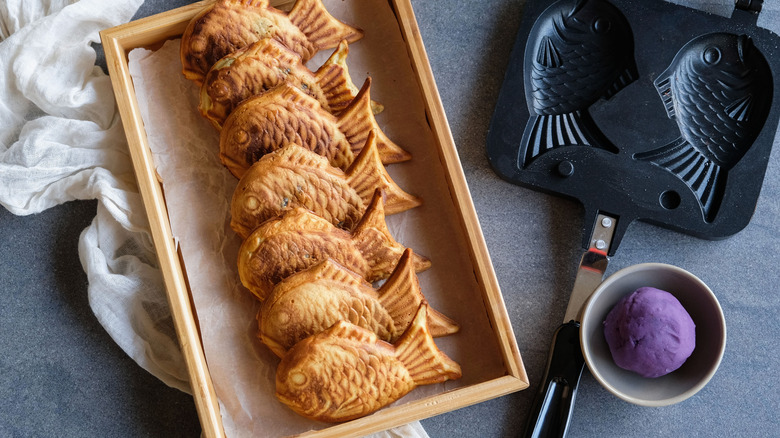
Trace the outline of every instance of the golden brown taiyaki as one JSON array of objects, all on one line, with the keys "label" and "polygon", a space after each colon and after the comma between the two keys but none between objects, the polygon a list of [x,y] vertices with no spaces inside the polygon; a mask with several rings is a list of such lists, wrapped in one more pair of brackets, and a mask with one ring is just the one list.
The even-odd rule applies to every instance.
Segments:
[{"label": "golden brown taiyaki", "polygon": [[277,369],[276,380],[276,395],[279,400],[301,415],[316,420],[328,422],[341,422],[367,415],[399,399],[417,386],[437,383],[461,377],[462,373],[460,366],[437,348],[426,325],[427,306],[422,304],[409,328],[394,345],[378,339],[373,332],[344,321],[340,321],[327,330],[307,338],[296,344],[282,359]]},{"label": "golden brown taiyaki", "polygon": [[289,14],[269,6],[268,0],[220,0],[207,6],[191,20],[182,36],[181,49],[181,60],[185,77],[200,84],[211,67],[220,59],[263,38],[272,38],[278,41],[297,54],[306,62],[319,50],[335,48],[342,39],[351,43],[363,37],[363,31],[340,22],[329,14],[320,0],[298,0]]},{"label": "golden brown taiyaki", "polygon": [[[295,344],[306,337],[321,332],[340,320],[347,321],[376,333],[380,340],[395,342],[410,325],[420,304],[427,302],[422,293],[412,264],[412,250],[407,248],[388,280],[377,290],[356,274],[330,259],[282,280],[263,303],[257,316],[259,336],[262,342],[280,357]],[[427,318],[428,326],[433,337],[455,334],[460,329],[455,322],[429,307]]]},{"label": "golden brown taiyaki", "polygon": [[[381,191],[377,191],[362,218],[351,233],[336,227],[326,220],[303,208],[293,209],[276,218],[266,221],[253,231],[240,247],[238,258],[238,271],[242,284],[261,300],[265,299],[277,283],[291,275],[330,258],[356,273],[369,282],[387,278],[393,271],[405,248],[392,237],[385,222],[384,206]],[[413,263],[416,273],[429,268],[431,264],[427,258],[414,253]]]},{"label": "golden brown taiyaki", "polygon": [[308,69],[303,63],[300,57],[274,39],[264,38],[221,59],[209,70],[201,87],[199,107],[200,113],[219,129],[232,111],[244,100],[267,91],[276,86],[287,83],[315,98],[326,111],[336,114],[344,110],[357,95],[358,90],[350,78],[346,62],[348,47],[346,42],[342,42],[327,61],[315,73]]},{"label": "golden brown taiyaki", "polygon": [[372,131],[364,148],[346,172],[331,166],[325,158],[298,145],[290,144],[272,153],[266,155],[250,167],[240,180],[234,192],[231,203],[231,227],[244,239],[263,222],[293,208],[300,207],[306,208],[340,228],[351,229],[361,218],[376,189],[383,189],[385,196],[385,213],[389,215],[402,212],[421,205],[420,199],[405,192],[394,182],[380,161],[376,146],[375,136]]},{"label": "golden brown taiyaki", "polygon": [[346,170],[365,143],[370,130],[376,130],[378,152],[383,163],[388,164],[409,160],[411,155],[392,142],[379,128],[371,108],[370,91],[371,79],[367,78],[356,97],[345,110],[336,116],[325,111],[317,101],[297,88],[285,83],[243,102],[233,111],[224,123],[220,137],[220,160],[238,178],[257,160],[287,143],[298,144],[327,158],[331,165]]}]

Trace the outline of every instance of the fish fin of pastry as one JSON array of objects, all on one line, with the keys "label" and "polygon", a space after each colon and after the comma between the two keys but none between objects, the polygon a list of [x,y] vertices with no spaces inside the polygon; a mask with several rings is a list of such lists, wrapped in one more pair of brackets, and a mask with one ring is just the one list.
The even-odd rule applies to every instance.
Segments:
[{"label": "fish fin of pastry", "polygon": [[[393,238],[386,224],[385,218],[383,194],[381,190],[376,190],[372,199],[360,220],[352,232],[353,241],[363,255],[369,262],[374,272],[387,272],[382,278],[389,276],[403,253],[405,248]],[[418,254],[414,254],[413,262],[416,273],[430,268],[431,264],[430,260]],[[379,278],[366,279],[371,282],[378,280]]]},{"label": "fish fin of pastry", "polygon": [[296,207],[287,211],[282,215],[281,220],[277,220],[273,222],[269,221],[260,226],[266,225],[267,230],[265,231],[268,235],[275,233],[279,229],[289,230],[293,229],[322,232],[327,232],[333,229],[333,225],[326,220],[316,215],[309,210],[301,207]]},{"label": "fish fin of pastry", "polygon": [[370,202],[376,189],[382,189],[385,194],[385,214],[389,215],[399,213],[421,205],[420,199],[404,191],[394,182],[382,163],[377,147],[376,136],[376,130],[372,129],[369,133],[364,146],[349,168],[345,172],[348,183],[366,204]]},{"label": "fish fin of pastry", "polygon": [[253,43],[245,49],[248,56],[265,56],[279,61],[279,65],[286,66],[294,66],[303,63],[301,56],[286,46],[281,42],[273,38],[260,38],[257,42]]},{"label": "fish fin of pastry", "polygon": [[336,114],[341,112],[352,102],[359,92],[358,88],[354,84],[350,76],[346,60],[349,50],[348,44],[344,41],[342,41],[326,61],[315,73],[316,80],[323,92],[331,113]]},{"label": "fish fin of pastry", "polygon": [[420,385],[439,383],[447,380],[460,378],[462,374],[460,366],[439,349],[435,344],[427,325],[427,311],[429,307],[425,304],[421,304],[410,326],[395,344],[396,352],[396,357],[407,369],[415,384]]},{"label": "fish fin of pastry", "polygon": [[634,158],[643,161],[648,161],[669,171],[685,183],[693,192],[698,200],[706,222],[712,222],[717,214],[725,185],[727,173],[721,166],[706,157],[686,140],[681,138],[665,146],[649,151],[635,154]]},{"label": "fish fin of pastry", "polygon": [[327,11],[321,0],[298,0],[287,16],[293,24],[300,29],[315,46],[318,50],[334,48],[343,40],[351,43],[361,39],[364,35],[363,30],[346,24],[335,18]]},{"label": "fish fin of pastry", "polygon": [[638,78],[638,70],[635,62],[632,58],[630,66],[626,67],[605,92],[603,96],[604,99],[608,100],[620,91],[633,82]]},{"label": "fish fin of pastry", "polygon": [[[420,305],[427,302],[421,291],[418,279],[414,271],[412,249],[407,248],[399,260],[392,274],[379,289],[379,301],[388,312],[397,326],[405,329],[410,325]],[[459,325],[449,318],[429,307],[427,318],[428,326],[432,336],[436,337],[456,333],[459,329]]]},{"label": "fish fin of pastry", "polygon": [[518,160],[521,167],[527,167],[534,159],[548,151],[559,147],[570,146],[588,146],[603,149],[612,153],[617,153],[618,149],[603,135],[587,111],[575,111],[570,113],[542,115],[533,115],[528,120],[521,143]]},{"label": "fish fin of pastry", "polygon": [[676,113],[674,106],[674,101],[671,86],[671,76],[665,72],[665,73],[658,77],[654,83],[654,85],[661,99],[669,119],[675,119]]},{"label": "fish fin of pastry", "polygon": [[368,330],[343,320],[340,320],[324,331],[322,332],[321,337],[333,337],[353,340],[359,343],[372,344],[376,344],[379,340],[376,334]]},{"label": "fish fin of pastry", "polygon": [[371,284],[367,282],[356,273],[331,258],[329,258],[311,268],[311,276],[309,281],[322,279],[331,280],[343,284],[352,289],[359,288],[371,288]]},{"label": "fish fin of pastry", "polygon": [[377,123],[371,108],[370,90],[372,79],[368,77],[355,98],[350,103],[338,116],[338,124],[341,131],[345,135],[356,155],[365,143],[370,131],[375,129],[377,146],[383,164],[399,163],[411,159],[411,155],[389,139],[382,131]]}]

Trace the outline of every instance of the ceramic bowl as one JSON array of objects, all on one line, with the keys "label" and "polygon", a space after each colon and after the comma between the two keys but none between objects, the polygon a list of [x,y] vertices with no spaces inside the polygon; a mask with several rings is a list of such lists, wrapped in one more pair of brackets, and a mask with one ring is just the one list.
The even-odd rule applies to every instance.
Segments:
[{"label": "ceramic bowl", "polygon": [[[606,279],[595,291],[586,303],[581,318],[581,342],[584,358],[592,374],[607,390],[624,400],[641,406],[664,406],[680,402],[694,395],[708,383],[718,368],[725,350],[726,338],[726,324],[720,304],[711,289],[696,276],[685,270],[668,264],[646,263],[631,266],[618,271]],[[645,378],[634,372],[620,368],[614,363],[603,332],[603,322],[609,312],[621,298],[644,286],[654,287],[669,292],[677,298],[690,315],[696,326],[696,346],[691,355],[681,367],[667,375],[655,378]]]}]

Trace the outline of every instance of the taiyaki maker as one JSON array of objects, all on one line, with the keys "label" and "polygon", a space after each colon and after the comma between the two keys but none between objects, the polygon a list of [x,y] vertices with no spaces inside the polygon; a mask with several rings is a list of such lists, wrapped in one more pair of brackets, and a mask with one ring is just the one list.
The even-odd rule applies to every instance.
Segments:
[{"label": "taiyaki maker", "polygon": [[579,343],[579,310],[601,280],[610,256],[614,255],[631,222],[641,220],[705,239],[722,239],[733,235],[748,225],[756,206],[780,116],[780,95],[776,78],[780,69],[780,36],[755,25],[761,2],[735,2],[737,8],[729,19],[663,1],[601,0],[530,0],[524,4],[523,17],[485,143],[489,162],[499,176],[516,184],[580,201],[584,207],[582,242],[584,252],[564,318],[554,337],[547,367],[524,436],[565,436],[584,363]]},{"label": "taiyaki maker", "polygon": [[585,249],[600,211],[619,218],[610,254],[614,254],[627,228],[636,219],[707,239],[722,239],[737,233],[748,224],[756,206],[780,114],[777,77],[780,66],[780,36],[755,25],[756,13],[737,9],[729,19],[661,1],[635,2],[627,0],[528,1],[487,135],[486,152],[492,168],[501,177],[516,184],[578,200],[586,207],[582,245]]}]

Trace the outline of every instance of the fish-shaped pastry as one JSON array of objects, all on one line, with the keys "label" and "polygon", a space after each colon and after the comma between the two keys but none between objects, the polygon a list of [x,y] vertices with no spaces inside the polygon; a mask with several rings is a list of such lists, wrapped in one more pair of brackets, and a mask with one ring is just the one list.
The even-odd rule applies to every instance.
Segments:
[{"label": "fish-shaped pastry", "polygon": [[618,9],[606,0],[560,0],[545,10],[536,21],[530,33],[525,53],[525,82],[526,95],[530,114],[519,150],[518,163],[521,168],[527,166],[533,159],[547,151],[558,147],[575,145],[596,147],[617,153],[617,148],[604,136],[588,113],[588,108],[602,98],[608,99],[638,77],[634,56],[633,34],[625,17]]},{"label": "fish-shaped pastry", "polygon": [[350,166],[365,143],[369,132],[375,130],[378,151],[383,164],[389,164],[409,160],[412,156],[389,139],[379,127],[372,111],[370,95],[371,78],[368,77],[359,92],[346,109],[336,116],[324,110],[316,100],[292,85],[283,84],[243,102],[227,118],[220,134],[220,161],[239,179],[245,171],[262,156],[273,151],[287,143],[298,144],[327,158],[331,165],[345,170]]},{"label": "fish-shaped pastry", "polygon": [[363,149],[351,166],[345,172],[330,165],[327,159],[298,145],[290,144],[261,158],[241,178],[234,192],[231,203],[231,228],[244,239],[263,222],[293,208],[302,207],[312,211],[340,228],[351,229],[361,218],[376,189],[382,189],[385,195],[385,214],[394,214],[419,206],[420,199],[403,191],[392,179],[380,161],[376,146],[375,136],[372,130]]},{"label": "fish-shaped pastry", "polygon": [[286,13],[270,6],[268,0],[219,0],[207,6],[190,21],[182,36],[180,55],[185,77],[201,84],[210,68],[220,59],[263,38],[272,38],[278,41],[297,54],[306,62],[319,50],[335,48],[342,39],[352,43],[363,37],[363,31],[343,23],[330,15],[320,0],[298,0],[290,12]]},{"label": "fish-shaped pastry", "polygon": [[367,415],[397,400],[418,386],[437,383],[460,378],[462,374],[460,366],[437,347],[426,326],[427,305],[422,304],[409,328],[394,345],[378,339],[373,332],[341,320],[325,331],[300,341],[284,356],[277,368],[276,379],[276,396],[283,403],[301,415],[314,420],[329,422],[342,422]]},{"label": "fish-shaped pastry", "polygon": [[[370,283],[389,277],[406,248],[393,238],[386,225],[381,191],[377,191],[362,218],[351,232],[336,227],[326,220],[303,208],[297,208],[286,212],[279,217],[264,222],[241,244],[238,257],[238,271],[242,284],[262,301],[266,298],[276,284],[293,274],[330,258],[356,273]],[[431,264],[428,259],[415,253],[412,262],[416,273],[429,268]]]},{"label": "fish-shaped pastry", "polygon": [[669,117],[676,121],[680,134],[679,138],[660,148],[633,155],[636,159],[649,161],[675,174],[694,192],[699,201],[705,221],[712,222],[716,216],[725,188],[728,171],[736,165],[752,145],[766,121],[771,103],[772,89],[771,72],[767,61],[748,36],[725,33],[712,33],[695,38],[681,48],[668,68],[656,79],[655,84]]},{"label": "fish-shaped pastry", "polygon": [[[356,274],[330,259],[282,280],[263,303],[257,316],[259,336],[262,342],[280,357],[295,344],[306,337],[321,332],[340,320],[347,321],[376,333],[380,340],[395,342],[409,326],[419,306],[427,301],[421,292],[418,280],[413,268],[411,248],[404,252],[390,278],[377,290]],[[456,322],[429,307],[427,315],[427,324],[433,337],[455,334],[460,329]]]},{"label": "fish-shaped pastry", "polygon": [[303,63],[300,57],[274,39],[264,38],[219,60],[207,74],[200,91],[199,112],[220,130],[223,123],[233,110],[243,101],[284,83],[288,83],[315,98],[326,111],[337,114],[345,109],[358,93],[357,87],[353,84],[347,68],[346,59],[348,52],[348,45],[343,41],[323,65],[315,73],[308,69]]}]

